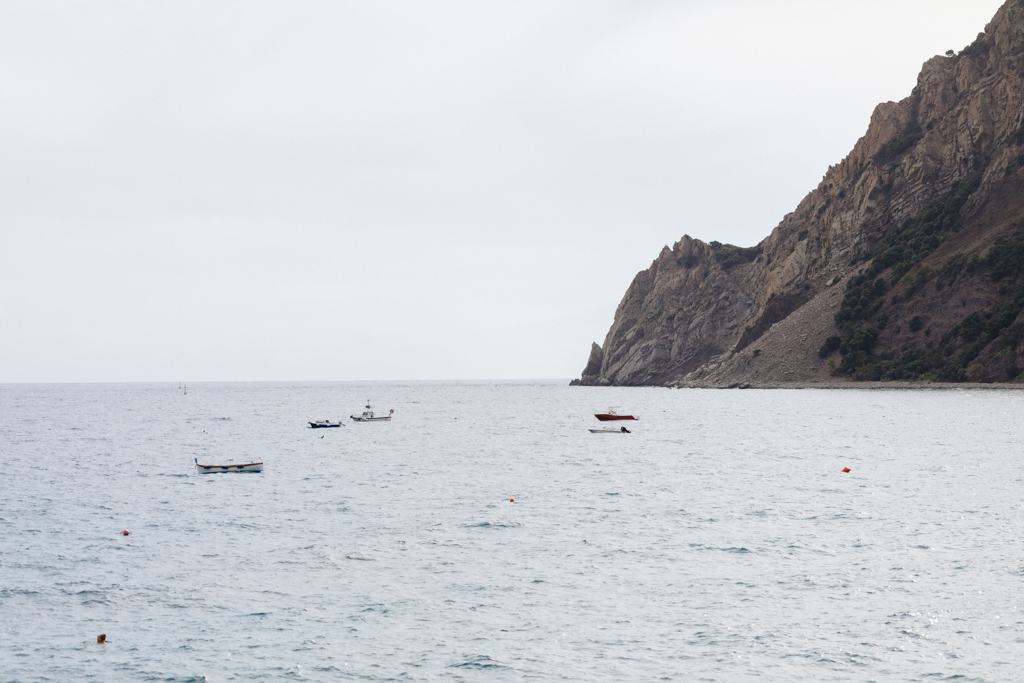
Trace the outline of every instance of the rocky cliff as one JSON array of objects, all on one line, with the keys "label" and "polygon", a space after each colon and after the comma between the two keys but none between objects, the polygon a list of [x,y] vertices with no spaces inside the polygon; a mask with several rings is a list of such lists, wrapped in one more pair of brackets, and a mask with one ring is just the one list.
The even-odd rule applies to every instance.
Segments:
[{"label": "rocky cliff", "polygon": [[579,384],[724,386],[747,382],[809,381],[842,378],[860,380],[1021,381],[1024,358],[1024,0],[1009,0],[970,47],[926,61],[909,98],[876,107],[867,131],[844,160],[829,168],[821,182],[757,247],[743,248],[684,237],[635,277],[622,300],[602,346],[595,344]]}]

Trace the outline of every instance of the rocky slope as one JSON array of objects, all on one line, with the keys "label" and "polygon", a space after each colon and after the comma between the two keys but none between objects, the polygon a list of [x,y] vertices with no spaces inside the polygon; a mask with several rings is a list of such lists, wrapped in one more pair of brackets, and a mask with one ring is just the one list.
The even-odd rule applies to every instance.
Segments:
[{"label": "rocky slope", "polygon": [[877,106],[867,131],[843,162],[829,168],[820,184],[757,247],[742,248],[684,237],[633,278],[602,346],[595,344],[579,384],[721,386],[846,378],[857,380],[1021,381],[1024,362],[1024,62],[1024,0],[1009,0],[970,47],[927,60],[909,98]]}]

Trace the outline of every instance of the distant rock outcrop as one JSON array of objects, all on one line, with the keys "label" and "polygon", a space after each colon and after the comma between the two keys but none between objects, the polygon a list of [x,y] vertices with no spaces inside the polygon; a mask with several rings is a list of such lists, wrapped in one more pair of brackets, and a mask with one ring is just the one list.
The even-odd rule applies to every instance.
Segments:
[{"label": "distant rock outcrop", "polygon": [[934,57],[925,63],[912,94],[903,101],[880,104],[874,111],[867,131],[842,162],[829,168],[820,184],[757,247],[743,248],[684,237],[671,248],[665,247],[649,268],[637,274],[621,302],[603,345],[593,347],[579,384],[724,386],[784,381],[922,379],[953,381],[1020,381],[1024,359],[1024,59],[1024,0],[1008,0],[977,40],[958,54]]}]

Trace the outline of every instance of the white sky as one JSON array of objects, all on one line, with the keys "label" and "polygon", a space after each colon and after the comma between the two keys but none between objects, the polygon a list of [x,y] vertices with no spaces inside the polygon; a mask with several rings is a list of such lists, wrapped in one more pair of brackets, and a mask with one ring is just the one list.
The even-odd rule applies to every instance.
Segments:
[{"label": "white sky", "polygon": [[538,378],[579,376],[593,340],[601,342],[632,276],[683,234],[747,246],[759,242],[862,136],[875,104],[908,95],[926,58],[970,43],[998,9],[1001,0],[786,0],[414,2],[5,2],[0,12],[0,382]]}]

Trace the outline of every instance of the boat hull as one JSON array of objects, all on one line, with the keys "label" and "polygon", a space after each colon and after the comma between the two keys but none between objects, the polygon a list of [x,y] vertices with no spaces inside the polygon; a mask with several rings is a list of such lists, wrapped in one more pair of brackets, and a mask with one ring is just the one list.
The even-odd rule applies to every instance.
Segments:
[{"label": "boat hull", "polygon": [[319,422],[309,422],[310,428],[337,428],[342,426],[342,422],[340,421],[335,422],[325,421]]},{"label": "boat hull", "polygon": [[598,420],[603,422],[606,421],[633,420],[637,420],[636,416],[628,415],[606,414],[595,414],[595,416]]},{"label": "boat hull", "polygon": [[210,473],[246,472],[261,473],[263,470],[263,462],[255,463],[223,465],[207,465],[195,464],[197,472],[205,474]]},{"label": "boat hull", "polygon": [[590,433],[599,434],[619,434],[632,433],[630,432],[624,432],[618,429],[589,429]]}]

